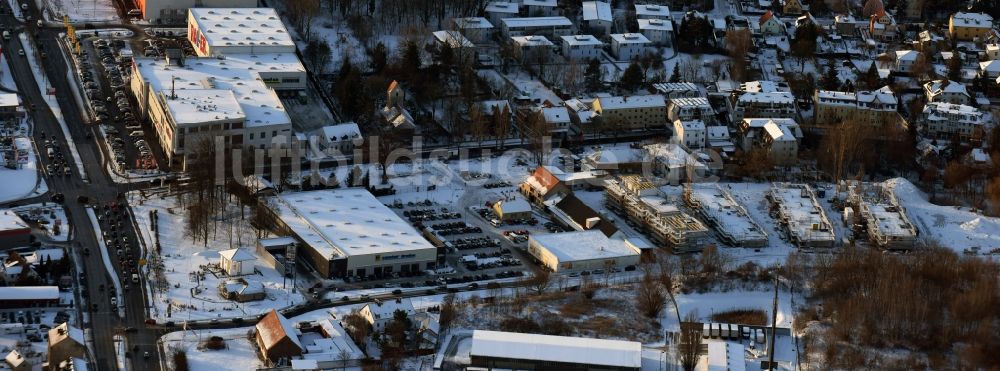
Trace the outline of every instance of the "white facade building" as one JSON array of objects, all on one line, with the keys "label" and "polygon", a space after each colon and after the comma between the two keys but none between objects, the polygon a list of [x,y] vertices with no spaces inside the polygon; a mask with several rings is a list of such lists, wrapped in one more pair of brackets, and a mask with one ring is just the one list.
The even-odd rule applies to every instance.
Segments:
[{"label": "white facade building", "polygon": [[640,33],[642,34],[652,42],[656,44],[668,46],[672,44],[673,35],[674,31],[672,22],[670,20],[654,19],[637,19]]},{"label": "white facade building", "polygon": [[700,120],[676,120],[673,122],[674,134],[673,139],[675,143],[685,146],[690,149],[700,149],[705,147],[707,135],[705,123]]},{"label": "white facade building", "polygon": [[238,54],[256,54],[295,53],[296,49],[295,44],[274,8],[191,8],[188,14],[188,38],[199,57]]},{"label": "white facade building", "polygon": [[529,237],[528,252],[541,262],[543,266],[554,272],[576,272],[610,268],[607,266],[622,268],[626,266],[638,264],[640,250],[626,240],[615,237],[608,237],[599,230],[586,230],[582,231],[547,234],[536,234]]},{"label": "white facade building", "polygon": [[937,102],[930,102],[925,106],[921,116],[923,122],[922,129],[924,135],[930,138],[949,140],[957,135],[962,142],[967,141],[977,129],[986,129],[992,117],[987,113],[983,112],[976,108],[971,106]]},{"label": "white facade building", "polygon": [[958,82],[947,80],[935,80],[924,84],[923,89],[928,102],[934,102],[947,103],[959,105],[970,105],[972,100],[964,84]]},{"label": "white facade building", "polygon": [[572,36],[561,36],[562,44],[562,55],[567,59],[571,60],[582,61],[599,58],[604,44],[594,36],[590,35],[574,35]]},{"label": "white facade building", "polygon": [[670,20],[670,10],[666,5],[648,4],[636,4],[635,7],[636,19],[653,19]]},{"label": "white facade building", "polygon": [[519,10],[520,4],[516,2],[494,1],[488,3],[484,11],[485,11],[486,16],[493,25],[498,25],[502,23],[502,19],[507,18],[515,18],[519,16]]},{"label": "white facade building", "polygon": [[495,26],[488,19],[481,17],[466,17],[462,18],[457,18],[453,19],[456,29],[469,40],[475,43],[482,43],[486,42],[492,37]]},{"label": "white facade building", "polygon": [[399,298],[395,300],[379,301],[366,304],[360,311],[360,315],[368,321],[376,332],[381,332],[385,330],[385,326],[392,322],[396,311],[401,311],[407,314],[411,318],[416,312],[409,298]]},{"label": "white facade building", "polygon": [[602,1],[584,1],[582,4],[583,22],[587,25],[590,30],[595,31],[600,30],[605,35],[610,34],[613,23],[613,15],[610,3]]},{"label": "white facade building", "polygon": [[630,61],[653,52],[652,43],[647,37],[639,33],[628,33],[624,34],[613,34],[609,36],[612,38],[611,45],[612,54],[620,61]]},{"label": "white facade building", "polygon": [[503,34],[508,37],[531,35],[542,35],[552,39],[562,36],[571,35],[573,30],[573,24],[568,18],[559,16],[553,17],[510,18],[502,19]]},{"label": "white facade building", "polygon": [[257,259],[253,253],[246,249],[239,248],[219,251],[220,259],[220,267],[228,276],[237,276],[253,274],[255,270],[255,265],[254,263]]},{"label": "white facade building", "polygon": [[715,112],[707,98],[703,97],[697,97],[693,98],[678,98],[670,100],[667,107],[667,117],[671,122],[679,120],[700,120],[706,123],[714,124],[715,120]]}]

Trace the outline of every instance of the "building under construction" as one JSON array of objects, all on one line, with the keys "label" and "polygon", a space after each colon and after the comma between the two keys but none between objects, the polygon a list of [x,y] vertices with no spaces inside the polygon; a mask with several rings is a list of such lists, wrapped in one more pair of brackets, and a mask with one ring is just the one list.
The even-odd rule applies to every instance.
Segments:
[{"label": "building under construction", "polygon": [[774,183],[764,197],[771,203],[770,213],[786,231],[789,241],[799,248],[834,247],[836,240],[836,236],[831,223],[819,202],[813,189],[806,184],[786,183]]},{"label": "building under construction", "polygon": [[709,232],[707,228],[702,222],[679,209],[676,202],[672,202],[654,185],[640,176],[631,175],[608,181],[606,188],[608,207],[625,215],[634,223],[639,225],[648,232],[656,243],[663,244],[673,248],[674,252],[700,252],[709,237]]},{"label": "building under construction", "polygon": [[707,224],[712,227],[723,242],[729,245],[743,247],[765,247],[768,242],[768,236],[764,229],[752,218],[744,207],[738,203],[729,191],[715,184],[689,184],[685,185],[683,194],[685,203],[706,220]]},{"label": "building under construction", "polygon": [[870,242],[880,248],[895,250],[908,250],[914,248],[919,232],[913,223],[909,220],[904,208],[900,203],[891,189],[882,185],[870,184],[853,184],[848,188],[849,192],[848,203],[858,216],[854,222],[856,235],[867,233]]}]

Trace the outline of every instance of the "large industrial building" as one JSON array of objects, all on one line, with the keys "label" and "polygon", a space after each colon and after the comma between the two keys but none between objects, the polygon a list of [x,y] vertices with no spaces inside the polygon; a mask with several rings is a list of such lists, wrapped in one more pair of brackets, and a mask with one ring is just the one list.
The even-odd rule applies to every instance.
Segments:
[{"label": "large industrial building", "polygon": [[294,53],[296,46],[274,8],[191,8],[188,13],[188,31],[187,36],[198,56],[210,56],[240,54],[257,54]]},{"label": "large industrial building", "polygon": [[345,277],[384,276],[396,273],[417,272],[435,268],[437,248],[422,237],[419,232],[363,188],[342,189],[287,193],[275,197],[272,212],[278,229],[295,237],[299,242],[299,256],[305,258],[323,277]]},{"label": "large industrial building", "polygon": [[[278,94],[290,94],[304,90],[307,83],[306,70],[294,52],[294,45],[289,49],[263,48],[249,49],[209,46],[205,57],[184,58],[181,53],[167,53],[167,58],[136,58],[132,66],[131,89],[138,103],[137,107],[141,116],[149,118],[171,165],[184,168],[189,161],[190,148],[205,138],[217,136],[223,137],[227,146],[264,148],[276,144],[288,143],[292,135],[291,120]],[[262,20],[244,20],[245,30],[271,29],[271,34],[287,33],[280,21],[266,19],[266,14],[274,14],[272,9],[235,9],[242,13],[261,13]],[[190,11],[192,15],[210,12],[219,13],[229,12],[229,9],[199,9]],[[195,27],[198,31],[213,34],[213,28]],[[211,37],[201,41],[214,46],[217,38]],[[231,33],[232,37],[240,37],[241,33]],[[237,52],[234,54],[218,54],[227,51]],[[219,26],[221,31],[231,28]]]},{"label": "large industrial building", "polygon": [[139,12],[137,16],[146,21],[153,24],[178,24],[183,22],[190,8],[201,7],[251,8],[258,6],[258,0],[135,0],[136,8]]},{"label": "large industrial building", "polygon": [[582,231],[534,235],[529,238],[528,252],[544,266],[554,272],[572,272],[589,271],[614,267],[620,268],[638,264],[640,259],[640,247],[635,246],[626,239],[616,237],[608,237],[599,230],[594,229]]},{"label": "large industrial building", "polygon": [[472,366],[495,370],[502,369],[531,370],[590,370],[639,371],[642,367],[642,347],[640,342],[520,333],[474,330],[470,354]]}]

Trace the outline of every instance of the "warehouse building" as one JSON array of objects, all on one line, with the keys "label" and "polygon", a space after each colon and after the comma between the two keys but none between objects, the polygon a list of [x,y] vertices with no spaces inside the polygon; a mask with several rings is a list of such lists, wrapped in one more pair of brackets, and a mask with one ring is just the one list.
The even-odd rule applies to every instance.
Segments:
[{"label": "warehouse building", "polygon": [[278,229],[293,236],[300,242],[298,254],[324,277],[360,277],[371,276],[382,277],[398,273],[416,272],[435,268],[437,249],[410,225],[363,188],[349,188],[345,189],[322,190],[281,194],[273,199],[275,207],[271,209]]},{"label": "warehouse building", "polygon": [[178,24],[183,22],[190,8],[201,7],[251,8],[258,6],[258,0],[136,0],[135,3],[139,14],[129,13],[130,16],[137,16],[146,21],[152,24]]},{"label": "warehouse building", "polygon": [[638,264],[640,257],[640,247],[634,245],[626,239],[617,236],[607,237],[599,230],[587,230],[585,231],[532,235],[529,239],[528,251],[533,256],[544,266],[555,272],[576,272],[617,267],[621,268],[626,266]]},{"label": "warehouse building", "polygon": [[32,239],[30,226],[25,223],[20,217],[10,210],[2,210],[0,213],[0,250],[4,250],[12,248],[26,246],[30,243]]},{"label": "warehouse building", "polygon": [[238,54],[255,54],[295,53],[295,44],[274,8],[191,8],[188,13],[188,38],[199,57]]},{"label": "warehouse building", "polygon": [[607,370],[619,371],[640,370],[642,365],[642,345],[638,342],[519,333],[477,330],[473,332],[470,354],[472,366],[490,369],[545,370]]}]

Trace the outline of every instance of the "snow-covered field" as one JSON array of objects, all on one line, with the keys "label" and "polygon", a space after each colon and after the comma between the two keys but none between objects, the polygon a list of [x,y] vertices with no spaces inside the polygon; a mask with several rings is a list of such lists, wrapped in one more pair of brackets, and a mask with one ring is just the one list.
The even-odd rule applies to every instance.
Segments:
[{"label": "snow-covered field", "polygon": [[908,216],[913,220],[920,232],[921,238],[929,242],[937,242],[943,247],[959,252],[977,246],[983,254],[1000,245],[1000,218],[984,216],[961,207],[933,205],[928,200],[928,196],[911,183],[905,179],[897,178],[887,182],[894,190],[897,197],[905,208]]},{"label": "snow-covered field", "polygon": [[[177,205],[175,197],[156,196],[133,202],[132,210],[146,246],[150,247],[150,261],[154,263],[161,258],[164,269],[164,276],[169,284],[164,291],[152,288],[154,308],[151,312],[152,317],[160,321],[175,321],[255,316],[273,309],[278,309],[301,303],[304,299],[299,290],[292,292],[294,284],[290,279],[286,288],[282,288],[283,278],[277,271],[258,260],[255,265],[257,273],[240,277],[249,281],[262,283],[267,296],[263,300],[240,303],[224,299],[219,296],[217,285],[230,277],[206,272],[201,280],[194,279],[194,272],[204,272],[203,266],[220,263],[219,252],[240,246],[254,253],[256,241],[248,230],[243,230],[242,244],[235,243],[235,236],[231,245],[230,237],[220,222],[220,230],[215,234],[210,233],[207,246],[200,242],[193,242],[186,236],[184,211]],[[159,236],[162,252],[158,257],[155,253],[149,213],[154,210],[158,213]],[[156,274],[149,274],[151,287],[155,287]],[[239,212],[237,208],[234,218],[239,219]]]},{"label": "snow-covered field", "polygon": [[111,0],[36,0],[40,9],[45,9],[44,16],[51,21],[62,21],[64,16],[68,16],[71,22],[88,22],[111,21],[121,21]]},{"label": "snow-covered field", "polygon": [[3,185],[0,189],[0,202],[6,202],[34,196],[43,193],[47,190],[42,180],[40,183],[38,168],[37,153],[34,147],[34,143],[28,137],[20,137],[15,140],[19,148],[23,147],[27,147],[27,157],[22,159],[21,169],[10,169],[1,165],[6,162],[0,154],[0,181]]},{"label": "snow-covered field", "polygon": [[[189,371],[244,370],[253,370],[264,366],[263,362],[259,360],[255,352],[254,346],[246,336],[251,327],[240,328],[221,330],[191,331],[182,331],[165,334],[161,339],[167,349],[168,359],[173,359],[169,355],[178,349],[186,352]],[[214,336],[222,337],[225,341],[226,348],[221,350],[213,350],[202,347],[201,343]]]}]

